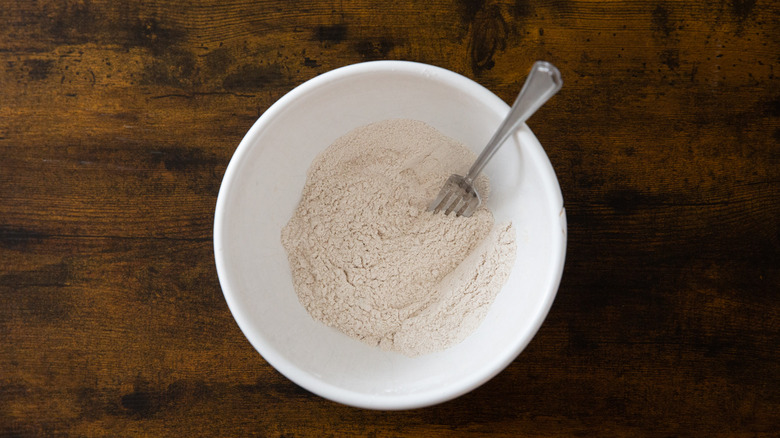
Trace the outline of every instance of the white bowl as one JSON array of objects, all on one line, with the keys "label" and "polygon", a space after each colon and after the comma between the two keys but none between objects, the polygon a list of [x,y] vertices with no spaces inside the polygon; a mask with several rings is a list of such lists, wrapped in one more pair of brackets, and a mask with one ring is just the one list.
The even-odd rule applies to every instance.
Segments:
[{"label": "white bowl", "polygon": [[497,222],[511,220],[517,233],[517,256],[513,271],[480,327],[461,343],[444,351],[412,358],[370,346],[315,321],[298,301],[280,234],[299,201],[308,168],[313,159],[339,137],[358,126],[391,118],[409,118],[423,121],[479,153],[510,108],[505,102],[472,80],[435,66],[403,61],[377,61],[342,67],[309,80],[278,100],[254,124],[239,145],[226,170],[215,207],[214,244],[217,271],[227,304],[243,333],[265,360],[293,382],[322,397],[352,406],[375,409],[403,409],[427,406],[457,397],[483,384],[511,363],[532,339],[544,320],[557,292],[564,264],[566,240],[566,219],[559,184],[543,148],[526,125],[499,150],[484,171],[491,183],[489,204]]}]

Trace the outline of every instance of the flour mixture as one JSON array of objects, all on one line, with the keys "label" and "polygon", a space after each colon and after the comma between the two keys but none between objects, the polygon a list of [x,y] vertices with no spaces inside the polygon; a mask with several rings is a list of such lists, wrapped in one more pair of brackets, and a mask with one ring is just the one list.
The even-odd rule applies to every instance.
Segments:
[{"label": "flour mixture", "polygon": [[[493,300],[508,278],[516,253],[515,233],[510,222],[495,226],[492,214],[483,204],[470,218],[426,212],[427,207],[450,174],[466,172],[476,157],[464,146],[417,120],[393,119],[361,127],[340,138],[312,162],[300,202],[292,218],[282,231],[282,243],[287,251],[296,291],[300,301],[314,318],[366,343],[412,356],[442,350],[463,340],[480,324]],[[488,180],[481,176],[477,181],[478,190],[485,200],[488,194]]]}]

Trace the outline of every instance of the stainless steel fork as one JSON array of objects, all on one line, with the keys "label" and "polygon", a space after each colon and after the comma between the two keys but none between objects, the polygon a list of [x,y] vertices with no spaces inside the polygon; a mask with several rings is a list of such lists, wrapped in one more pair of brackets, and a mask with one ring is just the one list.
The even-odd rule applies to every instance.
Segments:
[{"label": "stainless steel fork", "polygon": [[436,213],[442,212],[446,215],[452,213],[458,216],[471,216],[481,203],[481,199],[473,182],[498,149],[516,129],[520,127],[527,119],[551,97],[560,90],[562,83],[561,75],[556,67],[546,61],[537,61],[533,66],[524,85],[505,119],[472,166],[465,177],[460,175],[454,174],[449,177],[436,198],[427,209]]}]

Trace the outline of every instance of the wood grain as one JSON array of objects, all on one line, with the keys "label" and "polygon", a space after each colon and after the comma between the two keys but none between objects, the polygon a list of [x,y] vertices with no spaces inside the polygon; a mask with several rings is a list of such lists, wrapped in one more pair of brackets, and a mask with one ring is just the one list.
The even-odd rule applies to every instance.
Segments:
[{"label": "wood grain", "polygon": [[[377,436],[771,436],[780,430],[780,305],[780,82],[776,76],[780,57],[780,3],[768,1],[542,1],[450,0],[379,2],[232,0],[110,2],[106,0],[1,0],[0,9],[0,436]],[[500,375],[473,392],[440,406],[401,412],[377,412],[344,407],[306,392],[276,372],[248,344],[233,320],[221,294],[213,262],[212,217],[222,175],[237,144],[258,116],[293,87],[335,67],[376,59],[405,59],[438,65],[471,77],[507,101],[513,100],[533,60],[546,59],[562,70],[565,88],[528,123],[547,151],[560,180],[569,222],[568,255],[561,289],[547,320],[528,348]]]}]

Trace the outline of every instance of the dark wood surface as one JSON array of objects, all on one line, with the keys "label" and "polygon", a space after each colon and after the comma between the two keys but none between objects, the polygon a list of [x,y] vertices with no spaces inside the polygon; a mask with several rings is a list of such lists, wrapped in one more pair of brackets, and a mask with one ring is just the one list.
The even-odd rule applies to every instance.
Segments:
[{"label": "dark wood surface", "polygon": [[[0,0],[0,435],[5,436],[505,436],[770,436],[780,431],[780,251],[780,3],[767,0],[622,2],[576,1],[311,1],[229,0],[116,2],[107,0]],[[332,68],[377,58],[427,62],[465,74],[511,102],[534,59],[550,60],[562,70],[566,86],[529,124],[544,145],[560,179],[569,221],[568,255],[560,291],[547,320],[528,348],[502,373],[477,390],[448,403],[413,411],[379,412],[345,407],[306,392],[279,374],[253,350],[236,325],[221,294],[213,261],[212,216],[223,171],[240,140],[262,111],[295,86]]]}]

